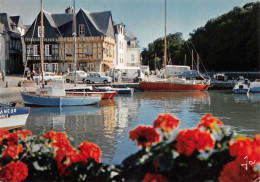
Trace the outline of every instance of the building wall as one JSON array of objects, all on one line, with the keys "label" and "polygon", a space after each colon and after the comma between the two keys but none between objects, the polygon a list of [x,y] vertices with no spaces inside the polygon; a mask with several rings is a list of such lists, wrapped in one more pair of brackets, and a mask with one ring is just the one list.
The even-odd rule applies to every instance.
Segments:
[{"label": "building wall", "polygon": [[0,71],[5,70],[5,55],[6,57],[5,52],[6,47],[5,44],[5,35],[0,33]]},{"label": "building wall", "polygon": [[140,65],[140,48],[132,48],[128,47],[127,52],[127,66],[130,67],[139,67]]},{"label": "building wall", "polygon": [[[101,36],[95,37],[76,37],[76,59],[77,63],[76,65],[78,70],[103,72],[105,68],[103,68],[105,63],[113,63],[115,58],[114,48],[115,46],[115,40],[109,37]],[[63,73],[64,72],[75,70],[73,53],[74,47],[74,38],[72,37],[67,38],[59,39],[59,47],[60,57],[61,63],[59,63],[59,67]]]}]

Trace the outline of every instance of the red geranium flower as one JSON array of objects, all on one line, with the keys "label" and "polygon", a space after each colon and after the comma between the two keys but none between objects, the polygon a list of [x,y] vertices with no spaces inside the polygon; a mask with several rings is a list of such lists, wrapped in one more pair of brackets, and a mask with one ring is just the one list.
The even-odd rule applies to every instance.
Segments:
[{"label": "red geranium flower", "polygon": [[179,154],[186,154],[184,155],[189,156],[197,149],[199,152],[200,150],[205,151],[206,149],[207,148],[214,148],[215,142],[211,136],[211,134],[205,131],[201,131],[197,128],[189,131],[188,129],[180,131],[175,140],[177,142],[175,146]]},{"label": "red geranium flower", "polygon": [[163,176],[159,174],[155,174],[147,173],[142,181],[143,182],[167,182],[168,181],[167,178],[166,178]]},{"label": "red geranium flower", "polygon": [[169,133],[174,129],[178,127],[180,121],[172,116],[172,115],[166,113],[163,115],[159,115],[157,119],[154,122],[154,128],[160,128],[166,132]]},{"label": "red geranium flower", "polygon": [[251,138],[245,137],[240,137],[236,139],[236,142],[233,140],[230,141],[229,146],[229,151],[231,156],[236,157],[238,158],[236,159],[244,162],[246,160],[243,158],[247,157],[247,159],[254,162],[254,163],[253,167],[257,162],[260,162],[260,154],[259,135],[256,135],[253,141]]},{"label": "red geranium flower", "polygon": [[2,145],[2,140],[8,137],[9,135],[9,131],[8,130],[0,129],[0,145]]},{"label": "red geranium flower", "polygon": [[70,146],[65,147],[61,147],[56,150],[55,152],[55,156],[54,158],[57,162],[58,167],[60,172],[60,176],[65,175],[65,176],[69,176],[70,175],[67,170],[68,167],[73,163],[78,161],[79,159],[78,153],[76,149],[69,145]]},{"label": "red geranium flower", "polygon": [[23,146],[21,144],[17,145],[16,145],[12,142],[8,142],[8,146],[7,147],[3,153],[3,158],[5,158],[9,156],[13,158],[14,159],[18,158],[19,153],[22,153],[23,151]]},{"label": "red geranium flower", "polygon": [[15,182],[17,182],[22,181],[26,179],[28,175],[28,169],[26,165],[22,162],[18,161],[16,162],[12,161],[12,162],[5,166],[4,165],[0,173],[1,178]]},{"label": "red geranium flower", "polygon": [[130,131],[130,136],[129,136],[132,141],[137,140],[138,146],[143,146],[148,147],[154,143],[156,142],[157,144],[160,140],[160,136],[158,132],[154,128],[147,126],[138,126],[137,128]]},{"label": "red geranium flower", "polygon": [[80,160],[84,162],[89,158],[94,158],[96,162],[100,162],[100,158],[102,155],[102,151],[101,153],[100,147],[95,144],[90,142],[85,141],[81,143],[79,147],[80,151],[79,156],[80,156]]},{"label": "red geranium flower", "polygon": [[32,132],[29,130],[21,130],[23,131],[19,130],[15,133],[17,133],[17,135],[22,137],[22,139],[26,139],[28,135],[32,135]]},{"label": "red geranium flower", "polygon": [[208,114],[204,115],[201,119],[200,124],[198,126],[199,129],[201,126],[207,129],[207,128],[211,129],[215,126],[218,125],[223,126],[223,123],[217,118],[212,116],[212,114]]},{"label": "red geranium flower", "polygon": [[246,169],[243,167],[242,167],[240,162],[236,160],[237,161],[233,161],[225,165],[220,175],[219,182],[236,182],[240,181],[243,182],[250,181],[254,181],[259,178],[259,174],[252,169],[254,168],[250,165],[247,165],[247,169]]},{"label": "red geranium flower", "polygon": [[51,139],[56,140],[56,137],[55,139],[57,132],[55,131],[48,131],[48,133],[47,131],[43,137],[46,138],[47,138]]}]

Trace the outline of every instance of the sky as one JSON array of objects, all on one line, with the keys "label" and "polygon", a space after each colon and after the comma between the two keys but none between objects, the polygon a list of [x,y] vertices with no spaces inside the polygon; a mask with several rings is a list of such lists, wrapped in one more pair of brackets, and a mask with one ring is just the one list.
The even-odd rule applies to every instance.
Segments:
[{"label": "sky", "polygon": [[[81,8],[90,12],[111,11],[114,22],[125,24],[127,30],[134,34],[139,42],[141,49],[146,47],[155,40],[160,37],[163,37],[165,32],[164,27],[164,0],[75,0],[76,13]],[[247,3],[260,1],[258,0],[167,0],[167,30],[167,34],[172,33],[181,32],[186,41],[189,37],[189,33],[206,24],[208,20],[219,16],[230,11],[235,7],[241,7]],[[40,0],[0,0],[0,13],[8,13],[9,16],[13,16],[20,15],[22,20],[25,25],[32,24],[40,10]],[[43,0],[44,5],[44,10],[51,13],[63,13],[68,6],[73,6],[73,0]]]}]

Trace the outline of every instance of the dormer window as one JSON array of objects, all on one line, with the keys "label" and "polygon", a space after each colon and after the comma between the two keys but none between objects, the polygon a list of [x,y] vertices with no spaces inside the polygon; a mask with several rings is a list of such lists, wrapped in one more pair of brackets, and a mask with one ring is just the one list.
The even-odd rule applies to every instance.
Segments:
[{"label": "dormer window", "polygon": [[[41,26],[38,26],[38,37],[41,37]],[[44,36],[44,26],[43,28],[43,38]]]},{"label": "dormer window", "polygon": [[135,47],[135,42],[131,42],[131,47]]},{"label": "dormer window", "polygon": [[79,36],[84,36],[85,34],[85,28],[84,24],[79,24]]}]

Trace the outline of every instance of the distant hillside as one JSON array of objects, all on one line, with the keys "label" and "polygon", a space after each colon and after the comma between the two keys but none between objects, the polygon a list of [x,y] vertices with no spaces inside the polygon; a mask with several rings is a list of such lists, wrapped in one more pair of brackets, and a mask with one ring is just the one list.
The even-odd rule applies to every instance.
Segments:
[{"label": "distant hillside", "polygon": [[260,22],[259,18],[260,2],[254,3],[249,3],[245,5],[241,8],[240,7],[236,7],[231,11],[217,18],[209,20],[204,27],[199,28],[191,34],[191,40],[199,53],[202,60],[205,65],[209,70],[229,71],[259,71],[259,65],[260,57],[259,52]]}]

